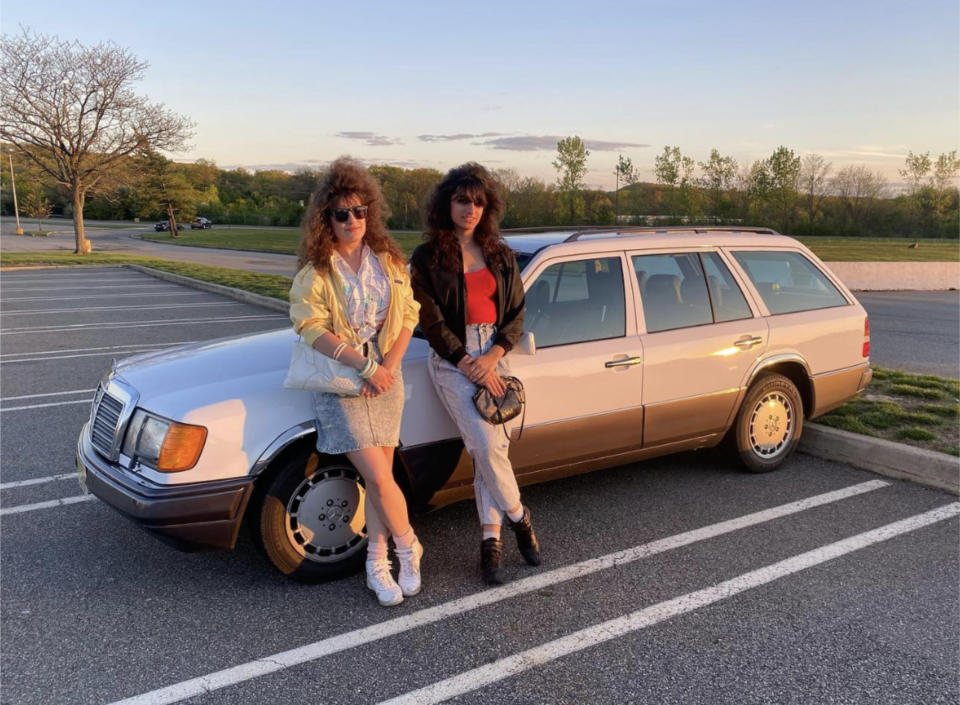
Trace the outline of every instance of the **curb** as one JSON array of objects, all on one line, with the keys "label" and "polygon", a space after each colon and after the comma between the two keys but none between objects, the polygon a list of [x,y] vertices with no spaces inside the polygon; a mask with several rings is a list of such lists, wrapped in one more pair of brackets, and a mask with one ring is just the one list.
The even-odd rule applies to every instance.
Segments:
[{"label": "curb", "polygon": [[855,467],[893,478],[906,480],[929,487],[943,490],[955,495],[960,495],[960,459],[947,454],[914,447],[882,439],[865,436],[813,423],[808,423],[804,426],[798,450],[813,456],[846,463]]},{"label": "curb", "polygon": [[221,295],[239,301],[286,313],[288,313],[289,303],[274,298],[218,284],[212,283],[135,264],[125,264],[124,266],[149,275],[162,280]]}]

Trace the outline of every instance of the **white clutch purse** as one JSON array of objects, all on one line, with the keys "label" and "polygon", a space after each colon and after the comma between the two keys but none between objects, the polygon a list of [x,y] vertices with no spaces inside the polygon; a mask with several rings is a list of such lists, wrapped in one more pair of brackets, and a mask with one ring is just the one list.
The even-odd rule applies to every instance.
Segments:
[{"label": "white clutch purse", "polygon": [[296,341],[293,345],[288,372],[284,384],[285,388],[300,389],[315,392],[324,392],[337,394],[343,396],[358,396],[362,388],[362,381],[354,368],[343,364],[317,351],[301,339]]}]

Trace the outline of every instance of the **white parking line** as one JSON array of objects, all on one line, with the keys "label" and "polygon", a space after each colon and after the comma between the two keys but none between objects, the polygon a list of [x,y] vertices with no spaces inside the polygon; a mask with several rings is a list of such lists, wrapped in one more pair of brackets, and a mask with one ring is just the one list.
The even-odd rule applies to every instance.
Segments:
[{"label": "white parking line", "polygon": [[0,402],[10,401],[23,399],[45,397],[53,396],[70,395],[82,393],[90,393],[96,390],[94,389],[85,389],[81,390],[75,390],[58,392],[42,393],[6,397],[0,398]]},{"label": "white parking line", "polygon": [[4,483],[0,483],[0,490],[10,489],[52,482],[57,481],[77,478],[77,473],[68,473],[19,481],[15,481]]},{"label": "white parking line", "polygon": [[82,306],[56,309],[6,310],[2,313],[5,317],[20,315],[74,313],[84,313],[100,311],[143,310],[193,308],[216,306],[241,306],[246,304],[235,301],[211,301],[207,302],[172,304],[147,304],[112,306],[100,306],[96,307]]},{"label": "white parking line", "polygon": [[185,681],[113,703],[113,705],[164,705],[177,702],[256,678],[447,619],[489,605],[661,553],[879,489],[891,483],[879,480],[873,480],[711,525],[603,556],[531,576],[497,588],[490,589],[363,628],[348,632],[297,648]]},{"label": "white parking line", "polygon": [[80,404],[92,404],[90,399],[47,403],[19,406],[0,408],[0,413],[11,411],[25,410],[61,406]]},{"label": "white parking line", "polygon": [[[132,283],[130,284],[102,285],[98,286],[58,286],[57,291],[72,290],[81,290],[85,292],[93,290],[118,289],[171,289],[177,285],[171,284],[154,284],[148,283],[136,284]],[[17,292],[32,292],[36,291],[49,292],[52,288],[49,286],[43,286],[16,288],[5,286],[1,289],[4,293]],[[118,291],[116,295],[121,295]]]},{"label": "white parking line", "polygon": [[[77,296],[68,296],[66,297],[24,297],[6,298],[0,299],[0,303],[5,303],[13,301],[75,301]],[[151,292],[147,295],[151,298],[175,296],[196,296],[209,295],[208,292],[200,291],[187,291],[185,292],[173,291],[171,292]],[[84,300],[95,298],[117,298],[117,293],[107,294],[85,294],[83,296]]]},{"label": "white parking line", "polygon": [[110,352],[86,353],[71,355],[49,356],[0,361],[0,365],[28,362],[43,362],[51,360],[69,359],[76,358],[96,356],[117,357],[125,357],[140,353],[152,352],[156,350],[165,349],[159,347],[132,348]]},{"label": "white parking line", "polygon": [[157,319],[145,321],[132,321],[74,324],[66,326],[39,326],[2,329],[0,334],[7,335],[26,333],[71,332],[123,328],[155,327],[160,326],[216,322],[232,322],[252,320],[274,319],[288,321],[287,317],[280,314],[259,314],[255,315],[226,316],[179,319]]},{"label": "white parking line", "polygon": [[26,505],[22,505],[6,508],[0,508],[0,516],[4,516],[49,508],[75,504],[94,500],[96,497],[90,494],[69,497]]},{"label": "white parking line", "polygon": [[[41,278],[23,279],[17,279],[2,286],[2,291],[14,291],[19,290],[18,284],[49,285],[38,288],[49,290],[49,286],[58,285],[63,285],[63,288],[81,288],[83,282],[96,282],[101,288],[108,285],[102,282],[107,281],[118,286],[134,286],[138,283],[147,283],[151,285],[157,285],[148,278],[110,278],[105,280],[102,276],[94,276],[88,275],[84,277],[78,276],[50,279]],[[75,282],[78,286],[66,286]]]},{"label": "white parking line", "polygon": [[107,351],[143,347],[174,346],[194,343],[198,341],[191,340],[189,341],[146,343],[142,343],[138,344],[134,343],[111,346],[87,347],[83,348],[20,352],[0,353],[0,361],[4,358],[25,356],[32,355],[40,356],[45,355],[55,355],[65,353],[79,353],[95,351]]},{"label": "white parking line", "polygon": [[570,634],[566,636],[383,702],[378,705],[434,705],[543,665],[565,656],[632,633],[672,618],[710,605],[749,590],[887,540],[960,515],[960,503],[953,503],[795,556],[736,577],[713,586],[692,592]]}]

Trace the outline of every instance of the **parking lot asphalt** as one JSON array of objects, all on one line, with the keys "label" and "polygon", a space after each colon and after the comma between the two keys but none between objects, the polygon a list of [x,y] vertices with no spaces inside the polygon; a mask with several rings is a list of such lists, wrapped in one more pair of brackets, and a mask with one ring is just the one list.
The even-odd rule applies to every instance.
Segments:
[{"label": "parking lot asphalt", "polygon": [[937,291],[857,292],[856,296],[867,311],[870,318],[871,336],[871,363],[877,366],[906,370],[917,373],[932,374],[956,378],[960,375],[960,290]]},{"label": "parking lot asphalt", "polygon": [[484,590],[475,574],[479,534],[473,503],[463,502],[414,520],[426,550],[423,593],[388,611],[378,607],[359,575],[315,586],[295,584],[272,570],[245,533],[233,553],[181,554],[141,531],[103,503],[80,493],[72,470],[75,442],[98,380],[113,358],[183,342],[283,327],[288,320],[281,314],[167,283],[124,269],[7,271],[0,275],[0,421],[0,506],[1,526],[2,703],[258,703],[492,702],[505,703],[957,703],[960,624],[957,499],[944,493],[874,476],[841,464],[796,454],[779,472],[750,475],[716,452],[689,453],[525,488],[544,551],[544,566],[527,568],[509,543],[505,562],[511,582],[497,591]]}]

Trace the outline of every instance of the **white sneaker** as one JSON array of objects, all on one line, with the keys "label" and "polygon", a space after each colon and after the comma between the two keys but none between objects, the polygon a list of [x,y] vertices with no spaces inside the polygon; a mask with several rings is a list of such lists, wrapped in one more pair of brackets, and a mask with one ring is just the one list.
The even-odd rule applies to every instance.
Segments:
[{"label": "white sneaker", "polygon": [[409,548],[395,548],[400,567],[397,581],[403,596],[408,597],[418,594],[421,590],[420,561],[424,551],[423,547],[419,541],[415,539],[413,545]]},{"label": "white sneaker", "polygon": [[403,600],[403,594],[399,586],[392,576],[389,559],[366,560],[366,586],[375,593],[381,606],[388,607],[400,604]]}]

